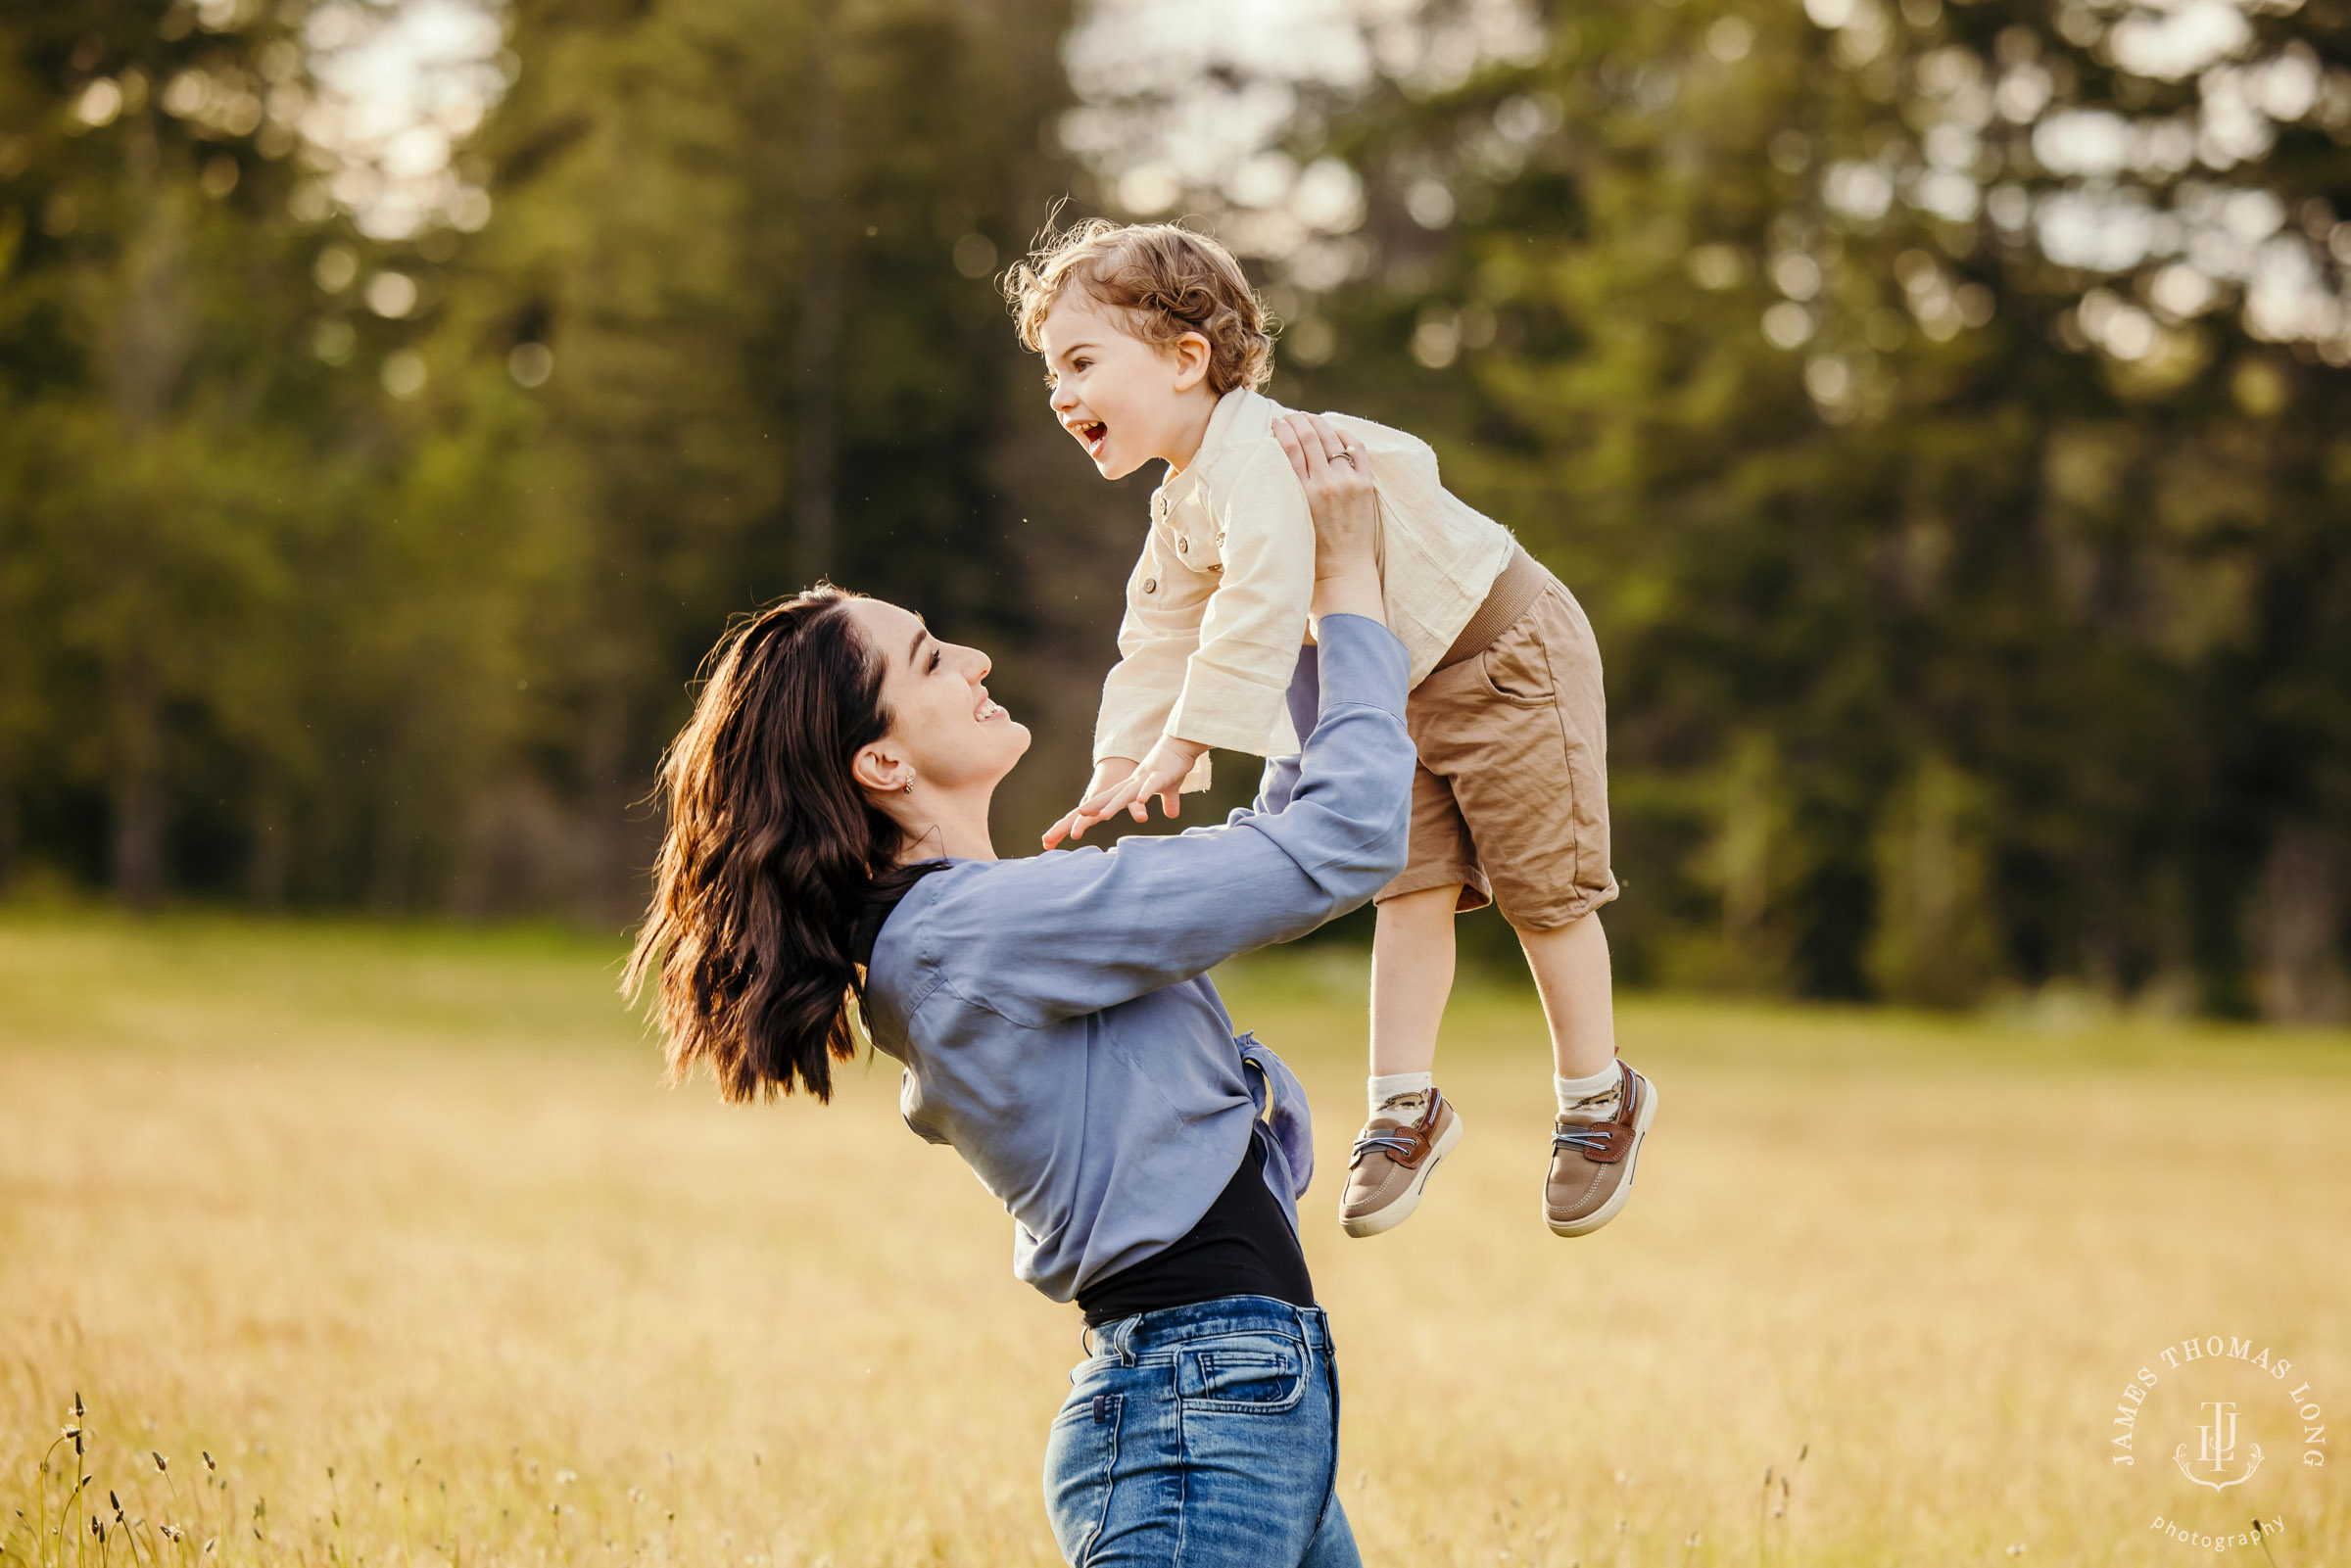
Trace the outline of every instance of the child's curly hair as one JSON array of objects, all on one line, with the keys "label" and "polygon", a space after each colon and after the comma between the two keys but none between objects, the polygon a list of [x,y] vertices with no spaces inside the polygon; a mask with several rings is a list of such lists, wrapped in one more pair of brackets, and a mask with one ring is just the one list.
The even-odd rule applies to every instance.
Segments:
[{"label": "child's curly hair", "polygon": [[1001,285],[1017,318],[1021,343],[1032,352],[1041,352],[1040,332],[1047,313],[1074,282],[1096,302],[1125,315],[1137,336],[1164,347],[1189,332],[1198,332],[1210,345],[1209,384],[1218,395],[1242,387],[1261,388],[1271,374],[1272,334],[1268,314],[1230,252],[1213,238],[1170,223],[1125,224],[1094,217],[1064,229],[1045,228],[1029,257],[1005,272]]}]

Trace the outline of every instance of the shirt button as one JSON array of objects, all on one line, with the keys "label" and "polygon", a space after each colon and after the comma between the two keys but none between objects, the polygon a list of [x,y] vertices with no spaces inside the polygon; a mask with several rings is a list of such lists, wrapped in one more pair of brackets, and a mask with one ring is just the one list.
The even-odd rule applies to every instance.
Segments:
[{"label": "shirt button", "polygon": [[1188,538],[1179,536],[1176,542],[1177,547],[1179,553],[1188,553]]},{"label": "shirt button", "polygon": [[1142,592],[1148,594],[1156,592],[1157,584],[1155,579],[1147,579],[1142,587]]}]

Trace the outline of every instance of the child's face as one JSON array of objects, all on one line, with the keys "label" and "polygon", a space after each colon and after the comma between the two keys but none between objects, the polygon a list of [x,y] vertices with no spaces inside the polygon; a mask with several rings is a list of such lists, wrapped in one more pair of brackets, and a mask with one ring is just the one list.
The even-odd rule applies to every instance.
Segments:
[{"label": "child's face", "polygon": [[1103,309],[1077,287],[1072,287],[1051,307],[1038,335],[1052,388],[1050,404],[1058,420],[1080,442],[1104,477],[1119,480],[1155,457],[1181,465],[1198,446],[1202,399],[1212,407],[1216,399],[1207,389],[1208,345],[1198,334],[1188,334],[1175,345],[1162,347],[1132,334],[1117,313]]}]

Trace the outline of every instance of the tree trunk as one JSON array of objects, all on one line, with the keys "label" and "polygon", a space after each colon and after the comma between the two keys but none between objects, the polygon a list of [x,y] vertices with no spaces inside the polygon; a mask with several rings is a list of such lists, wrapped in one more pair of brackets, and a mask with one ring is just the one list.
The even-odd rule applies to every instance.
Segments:
[{"label": "tree trunk", "polygon": [[580,916],[595,924],[628,920],[637,910],[637,870],[628,863],[630,787],[623,776],[628,729],[627,697],[615,679],[594,699],[581,739],[584,819],[579,838],[582,859],[577,895]]},{"label": "tree trunk", "polygon": [[290,867],[289,813],[286,789],[281,776],[273,769],[266,771],[255,782],[251,821],[251,845],[248,864],[248,894],[251,904],[262,910],[275,910],[283,905]]},{"label": "tree trunk", "polygon": [[2260,1000],[2264,1015],[2277,1022],[2338,1022],[2351,1016],[2351,986],[2340,959],[2345,850],[2334,836],[2306,824],[2281,827],[2273,841],[2257,897],[2253,933],[2259,960]]},{"label": "tree trunk", "polygon": [[[186,192],[162,190],[154,177],[158,156],[152,110],[124,140],[125,187],[144,221],[122,259],[120,301],[113,311],[104,361],[110,404],[127,453],[154,439],[166,419],[188,355],[191,316],[184,263],[187,247]],[[152,909],[162,891],[166,812],[161,685],[148,622],[154,601],[137,591],[135,575],[119,584],[131,620],[117,650],[113,775],[113,870],[118,896],[132,909]],[[123,499],[137,513],[128,532],[133,538],[167,512],[171,498],[131,495]],[[120,563],[131,575],[147,568],[136,560]]]},{"label": "tree trunk", "polygon": [[369,903],[381,913],[400,913],[408,908],[410,897],[410,878],[414,845],[406,796],[392,795],[383,801],[377,816]]},{"label": "tree trunk", "polygon": [[112,782],[114,882],[119,899],[133,910],[151,910],[161,896],[166,817],[160,701],[152,665],[135,654],[120,677],[117,689]]},{"label": "tree trunk", "polygon": [[840,184],[842,156],[841,107],[835,64],[837,8],[819,3],[812,18],[807,113],[802,152],[800,311],[797,330],[798,371],[793,467],[795,566],[803,586],[812,585],[835,570],[836,527],[835,499],[838,439],[835,388],[842,297]]},{"label": "tree trunk", "polygon": [[14,881],[18,864],[20,840],[19,805],[15,791],[0,780],[0,895],[5,895]]}]

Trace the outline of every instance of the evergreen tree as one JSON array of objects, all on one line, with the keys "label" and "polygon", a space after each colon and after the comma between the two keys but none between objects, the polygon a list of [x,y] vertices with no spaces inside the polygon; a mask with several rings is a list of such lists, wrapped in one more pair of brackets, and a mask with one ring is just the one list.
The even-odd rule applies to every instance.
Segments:
[{"label": "evergreen tree", "polygon": [[2333,696],[2351,683],[2341,531],[2351,325],[2340,301],[2351,197],[2351,91],[2339,7],[2268,14],[2204,53],[2132,33],[2153,20],[2067,6],[1811,0],[1809,16],[1694,1],[1561,8],[1539,62],[1495,67],[1446,91],[1376,91],[1300,158],[1335,149],[1367,175],[1373,274],[1303,311],[1304,339],[1336,338],[1326,368],[1292,367],[1303,399],[1384,412],[1438,439],[1450,478],[1532,542],[1590,605],[1610,664],[1618,860],[1633,888],[1613,920],[1637,974],[1945,1002],[2068,975],[2122,994],[2156,986],[2225,1006],[2324,995],[2339,961],[2350,736]]}]

